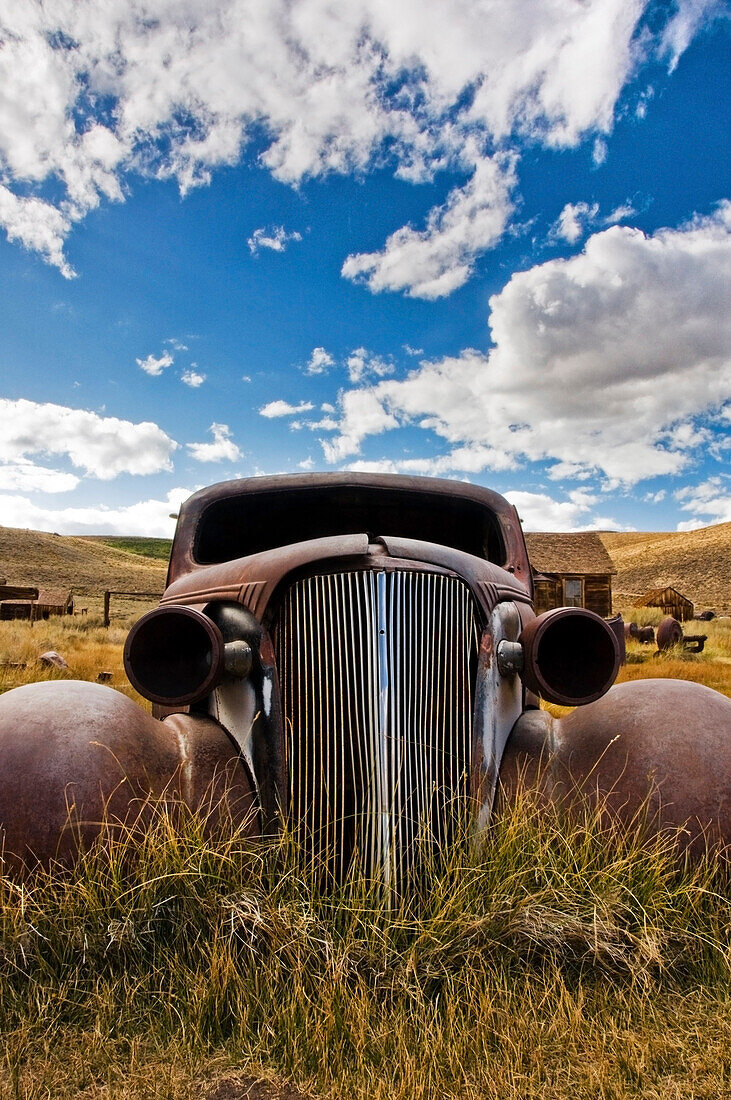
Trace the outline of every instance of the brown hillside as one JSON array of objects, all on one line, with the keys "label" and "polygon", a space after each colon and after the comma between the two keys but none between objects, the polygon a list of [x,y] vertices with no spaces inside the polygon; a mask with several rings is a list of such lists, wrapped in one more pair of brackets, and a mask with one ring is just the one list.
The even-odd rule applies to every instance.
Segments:
[{"label": "brown hillside", "polygon": [[731,522],[687,532],[633,532],[629,533],[601,532],[601,538],[617,569],[613,589],[617,602],[630,595],[640,595],[652,588],[672,586],[693,602],[698,610],[712,608],[718,611],[731,609]]},{"label": "brown hillside", "polygon": [[[717,610],[731,610],[731,522],[682,533],[634,532],[601,532],[601,538],[617,569],[612,589],[618,598],[642,594],[650,588],[669,585],[678,589],[700,608],[711,607]],[[111,547],[94,538],[63,536],[20,529],[0,527],[0,576],[12,584],[71,587],[78,593],[101,593],[105,588],[162,593],[167,563]]]},{"label": "brown hillside", "polygon": [[77,593],[97,594],[109,589],[163,593],[167,563],[110,547],[95,539],[58,535],[21,529],[0,527],[0,576],[10,584],[44,587],[70,587]]}]

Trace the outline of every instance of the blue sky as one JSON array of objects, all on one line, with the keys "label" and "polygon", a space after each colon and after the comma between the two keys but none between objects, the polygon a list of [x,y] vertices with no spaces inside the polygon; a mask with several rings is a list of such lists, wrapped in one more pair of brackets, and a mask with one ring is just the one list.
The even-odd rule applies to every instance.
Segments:
[{"label": "blue sky", "polygon": [[682,529],[731,520],[731,359],[728,10],[712,0],[561,0],[535,4],[513,0],[405,0],[398,6],[378,0],[205,0],[90,3],[21,0],[0,16],[0,522],[68,533],[171,534],[169,514],[194,489],[226,478],[287,471],[365,469],[466,478],[507,494],[530,529]]}]

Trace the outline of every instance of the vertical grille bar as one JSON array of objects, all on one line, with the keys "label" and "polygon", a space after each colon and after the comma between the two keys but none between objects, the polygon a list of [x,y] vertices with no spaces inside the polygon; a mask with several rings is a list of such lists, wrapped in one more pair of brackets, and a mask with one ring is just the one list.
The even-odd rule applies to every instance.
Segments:
[{"label": "vertical grille bar", "polygon": [[284,596],[275,630],[290,779],[289,804],[290,826],[305,862],[322,867],[335,881],[343,881],[354,864],[389,887],[398,887],[413,865],[419,844],[443,845],[467,803],[471,731],[478,634],[472,596],[459,578],[432,573],[363,571],[311,577],[296,582]]}]

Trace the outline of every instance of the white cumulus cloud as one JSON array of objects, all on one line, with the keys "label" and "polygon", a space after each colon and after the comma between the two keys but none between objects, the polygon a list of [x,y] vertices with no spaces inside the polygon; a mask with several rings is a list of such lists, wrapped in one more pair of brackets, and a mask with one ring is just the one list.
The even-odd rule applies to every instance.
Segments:
[{"label": "white cumulus cloud", "polygon": [[484,468],[497,463],[554,460],[568,477],[601,471],[610,484],[631,484],[650,477],[679,473],[708,435],[697,421],[719,411],[731,397],[731,316],[727,290],[731,276],[731,203],[724,203],[712,217],[699,218],[677,229],[661,229],[649,238],[636,229],[616,226],[591,236],[581,254],[552,261],[513,275],[502,291],[491,299],[490,324],[494,345],[487,354],[469,348],[460,355],[422,364],[402,381],[389,379],[340,395],[338,436],[323,444],[327,460],[337,462],[359,455],[364,438],[407,423],[438,434],[453,449],[486,447]]},{"label": "white cumulus cloud", "polygon": [[[362,173],[385,163],[398,177],[419,183],[443,169],[470,169],[473,177],[430,213],[424,226],[397,228],[381,250],[348,258],[347,274],[371,286],[433,299],[464,283],[478,255],[501,235],[511,212],[514,180],[509,166],[525,141],[559,149],[594,140],[595,160],[603,158],[619,95],[641,65],[663,54],[673,64],[692,39],[715,15],[707,0],[681,0],[654,8],[654,21],[638,31],[648,0],[554,0],[549,4],[519,4],[512,0],[460,0],[446,9],[443,0],[409,0],[393,6],[378,0],[353,0],[335,5],[316,0],[186,0],[117,0],[116,4],[20,0],[4,5],[0,20],[0,161],[3,169],[0,220],[10,235],[70,276],[62,245],[76,222],[102,201],[122,201],[134,174],[176,180],[182,193],[208,182],[216,169],[253,155],[277,179],[293,185],[330,173]],[[274,229],[265,230],[256,248],[284,245]],[[54,202],[31,195],[45,185]]]},{"label": "white cumulus cloud", "polygon": [[103,416],[91,411],[26,400],[0,399],[0,462],[14,464],[23,462],[33,455],[65,455],[73,465],[100,479],[111,479],[122,473],[147,474],[172,469],[171,454],[179,446],[157,424],[150,422],[135,423],[113,417]]},{"label": "white cumulus cloud", "polygon": [[346,360],[349,379],[353,384],[358,384],[369,378],[375,378],[386,377],[394,372],[394,366],[391,361],[373,353],[364,347],[359,347],[351,351]]},{"label": "white cumulus cloud", "polygon": [[324,373],[335,365],[335,361],[332,355],[323,347],[315,347],[311,353],[310,357],[305,367],[305,373],[311,375],[316,375]]},{"label": "white cumulus cloud", "polygon": [[164,352],[161,356],[157,357],[150,354],[143,359],[137,358],[136,362],[140,369],[151,376],[160,376],[164,369],[172,365],[174,361],[173,356],[168,352]]},{"label": "white cumulus cloud", "polygon": [[18,241],[29,250],[38,252],[49,264],[58,268],[62,275],[69,280],[76,274],[65,258],[63,250],[65,239],[72,227],[69,216],[52,205],[35,197],[19,197],[0,182],[0,226],[5,229],[9,241]]},{"label": "white cumulus cloud", "polygon": [[599,208],[598,204],[594,203],[590,205],[585,202],[567,203],[562,210],[556,222],[552,227],[550,233],[550,238],[563,240],[571,244],[576,243],[581,238],[596,219],[598,214]]},{"label": "white cumulus cloud", "polygon": [[0,465],[0,491],[10,491],[55,493],[72,491],[79,483],[80,479],[76,475],[38,465],[31,462],[7,462]]},{"label": "white cumulus cloud", "polygon": [[478,160],[468,183],[451,191],[445,205],[430,210],[425,228],[420,230],[407,226],[400,228],[388,238],[382,251],[348,256],[341,271],[346,278],[365,283],[371,291],[404,291],[408,296],[432,300],[448,295],[466,282],[472,273],[476,258],[500,239],[504,232],[513,209],[511,195],[516,182],[514,157],[495,156]]},{"label": "white cumulus cloud", "polygon": [[241,457],[241,451],[231,437],[231,430],[227,425],[213,422],[209,430],[213,437],[213,442],[207,443],[191,443],[186,446],[195,460],[202,462],[234,461]]},{"label": "white cumulus cloud", "polygon": [[698,485],[686,486],[675,492],[675,498],[680,501],[682,510],[690,513],[695,518],[679,523],[677,529],[681,531],[694,529],[711,524],[731,522],[731,477],[726,474],[712,477]]},{"label": "white cumulus cloud", "polygon": [[143,535],[155,537],[172,537],[176,522],[170,518],[170,513],[176,513],[182,503],[195,490],[184,488],[174,488],[162,499],[148,499],[124,506],[110,507],[105,505],[52,508],[43,507],[22,496],[0,495],[0,505],[4,525],[67,534],[98,534]]},{"label": "white cumulus cloud", "polygon": [[199,388],[206,380],[206,375],[192,368],[191,368],[181,372],[181,381],[190,388]]},{"label": "white cumulus cloud", "polygon": [[570,493],[566,500],[557,500],[545,494],[526,491],[511,491],[505,493],[506,499],[515,506],[519,513],[524,530],[540,531],[604,530],[617,528],[616,522],[606,518],[594,518],[589,516],[591,508],[596,502],[592,496],[583,496],[580,492]]}]

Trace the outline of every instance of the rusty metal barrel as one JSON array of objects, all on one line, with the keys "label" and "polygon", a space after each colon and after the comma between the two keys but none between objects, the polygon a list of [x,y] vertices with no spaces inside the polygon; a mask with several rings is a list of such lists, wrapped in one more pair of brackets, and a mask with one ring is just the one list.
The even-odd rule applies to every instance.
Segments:
[{"label": "rusty metal barrel", "polygon": [[683,639],[683,632],[680,622],[672,616],[666,616],[660,623],[657,629],[656,639],[658,650],[664,652],[681,643]]}]

